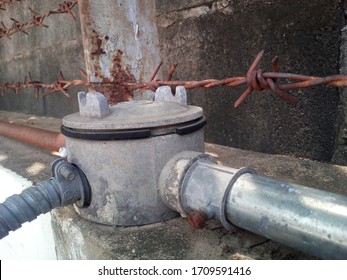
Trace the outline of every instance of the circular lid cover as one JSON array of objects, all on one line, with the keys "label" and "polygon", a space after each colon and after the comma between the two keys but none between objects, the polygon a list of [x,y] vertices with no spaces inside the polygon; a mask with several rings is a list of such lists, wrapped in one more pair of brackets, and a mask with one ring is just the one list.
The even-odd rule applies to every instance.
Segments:
[{"label": "circular lid cover", "polygon": [[177,103],[171,102],[145,101],[130,101],[128,102],[122,102],[110,107],[111,114],[103,118],[98,118],[84,117],[77,113],[69,115],[63,118],[63,125],[67,127],[75,129],[96,130],[114,130],[135,129],[159,127],[179,124],[195,120],[203,116],[203,110],[199,107],[182,105]]}]

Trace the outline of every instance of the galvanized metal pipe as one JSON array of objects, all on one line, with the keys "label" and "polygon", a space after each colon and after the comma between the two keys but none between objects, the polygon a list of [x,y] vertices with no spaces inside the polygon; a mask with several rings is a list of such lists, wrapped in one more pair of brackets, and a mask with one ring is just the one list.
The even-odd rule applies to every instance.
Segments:
[{"label": "galvanized metal pipe", "polygon": [[37,128],[31,127],[0,121],[0,135],[16,139],[16,140],[33,145],[52,151],[59,151],[60,147],[65,147],[65,136],[60,133],[41,129]]},{"label": "galvanized metal pipe", "polygon": [[237,226],[279,242],[325,259],[347,259],[347,197],[332,193],[299,185],[281,182],[249,173],[243,175],[238,178],[231,188],[226,201],[226,215],[229,222]]},{"label": "galvanized metal pipe", "polygon": [[324,259],[347,259],[347,197],[340,195],[299,185],[286,183],[263,177],[257,175],[253,169],[248,168],[236,169],[216,164],[215,160],[205,155],[192,152],[186,152],[179,154],[169,161],[162,171],[160,179],[160,194],[167,206],[181,213],[182,217],[194,213],[202,213],[201,217],[219,219],[228,230],[232,230],[236,226],[250,231]]}]

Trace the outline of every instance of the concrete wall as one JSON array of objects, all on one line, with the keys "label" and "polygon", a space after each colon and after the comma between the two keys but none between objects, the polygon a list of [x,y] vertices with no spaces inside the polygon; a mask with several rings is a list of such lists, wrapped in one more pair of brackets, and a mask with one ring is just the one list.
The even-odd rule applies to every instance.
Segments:
[{"label": "concrete wall", "polygon": [[[257,53],[265,48],[267,54],[260,66],[271,71],[270,61],[274,55],[280,56],[280,71],[322,76],[339,73],[340,30],[343,25],[343,12],[338,0],[288,1],[235,0],[233,1],[189,1],[189,5],[184,1],[157,1],[158,23],[162,54],[167,69],[170,63],[178,62],[179,66],[175,78],[188,79],[226,78],[232,76],[244,76]],[[297,156],[329,161],[333,155],[337,129],[336,125],[338,117],[339,94],[336,88],[319,87],[311,89],[299,90],[290,92],[300,100],[296,108],[266,91],[253,94],[239,109],[233,110],[233,104],[245,88],[239,89],[221,88],[210,90],[198,89],[190,91],[190,102],[203,107],[209,120],[206,131],[206,141],[224,145],[269,153],[293,154]]]},{"label": "concrete wall", "polygon": [[[340,103],[339,110],[340,114],[338,122],[339,127],[337,140],[333,158],[332,162],[336,164],[345,165],[347,164],[347,89],[343,87],[340,91],[340,97],[341,101]],[[340,73],[346,75],[347,73],[347,27],[345,26],[342,30],[341,34],[341,38],[342,42],[341,41],[340,64]]]},{"label": "concrete wall", "polygon": [[[79,19],[78,16],[78,8],[76,7],[73,12],[77,17],[76,21],[72,20],[69,15],[65,14],[59,15],[53,15],[46,19],[44,23],[50,28],[40,28],[36,27],[28,30],[28,35],[19,32],[10,37],[12,39],[4,38],[0,38],[0,82],[23,82],[29,71],[33,79],[39,81],[46,83],[53,83],[59,76],[59,72],[62,71],[66,79],[78,79],[82,78],[79,72],[79,67],[84,68],[84,61]],[[32,90],[26,90],[17,96],[11,91],[6,91],[4,96],[0,96],[0,108],[4,110],[15,111],[40,115],[58,116],[59,117],[72,112],[78,110],[76,93],[75,95],[72,90],[70,99],[66,98],[63,94],[59,93],[43,98],[41,95],[37,100]],[[57,8],[61,2],[60,0],[42,1],[29,0],[6,7],[6,11],[0,11],[0,18],[8,28],[12,23],[10,17],[14,18],[20,22],[25,22],[31,19],[32,15],[28,7],[30,7],[40,15],[50,10]]]},{"label": "concrete wall", "polygon": [[[156,0],[157,21],[160,43],[160,56],[164,62],[163,70],[167,70],[172,63],[180,63],[173,78],[184,80],[214,78],[220,79],[232,76],[244,76],[255,55],[264,48],[267,53],[261,65],[265,70],[271,70],[270,61],[274,55],[280,56],[280,71],[322,76],[339,73],[340,64],[341,29],[344,25],[344,12],[343,1],[335,0],[298,1],[224,0],[192,0],[188,1]],[[289,154],[324,161],[333,161],[339,164],[347,164],[344,112],[346,107],[345,94],[335,88],[321,87],[291,91],[300,100],[296,108],[266,91],[251,95],[241,107],[234,111],[233,103],[245,88],[237,88],[195,89],[189,91],[189,100],[191,104],[202,106],[208,119],[206,134],[206,141],[229,146],[268,153]],[[22,79],[29,70],[35,79],[50,82],[55,80],[60,69],[68,79],[80,78],[78,67],[84,68],[83,55],[79,23],[71,21],[67,15],[51,16],[47,22],[49,29],[36,28],[29,31],[29,36],[22,34],[14,34],[12,40],[0,39],[0,82]],[[8,91],[0,100],[0,109],[61,117],[77,110],[75,95],[69,100],[59,93],[36,101],[33,94],[24,93],[19,97]],[[60,1],[31,1],[20,3],[20,9],[13,7],[7,10],[9,14],[0,11],[1,16],[5,15],[7,24],[10,16],[20,19],[31,17],[26,7],[30,6],[41,12],[54,8],[58,5]]]}]

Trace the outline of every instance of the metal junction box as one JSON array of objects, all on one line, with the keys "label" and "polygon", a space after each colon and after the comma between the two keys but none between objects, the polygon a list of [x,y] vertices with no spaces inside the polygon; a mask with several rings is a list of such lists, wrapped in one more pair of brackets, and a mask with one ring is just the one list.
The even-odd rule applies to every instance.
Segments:
[{"label": "metal junction box", "polygon": [[80,112],[66,116],[63,120],[62,132],[66,137],[67,160],[80,167],[85,174],[91,187],[92,197],[89,208],[75,208],[82,217],[95,222],[109,225],[130,226],[150,224],[174,218],[179,214],[173,211],[163,204],[158,192],[158,180],[163,167],[175,154],[187,150],[191,151],[204,152],[204,142],[203,127],[206,122],[201,108],[173,102],[147,101],[132,101],[120,103],[111,107],[104,103],[103,96],[98,93],[79,93]]}]

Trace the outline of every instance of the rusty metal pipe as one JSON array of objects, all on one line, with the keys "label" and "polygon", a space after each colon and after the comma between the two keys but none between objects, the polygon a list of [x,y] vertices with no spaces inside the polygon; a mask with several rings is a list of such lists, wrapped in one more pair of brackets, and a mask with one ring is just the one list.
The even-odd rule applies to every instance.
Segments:
[{"label": "rusty metal pipe", "polygon": [[31,127],[0,121],[0,135],[12,138],[25,143],[33,145],[52,151],[59,151],[60,147],[65,147],[65,137],[60,133],[37,128]]}]

